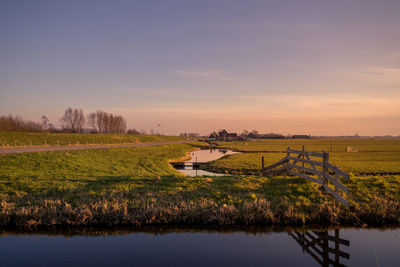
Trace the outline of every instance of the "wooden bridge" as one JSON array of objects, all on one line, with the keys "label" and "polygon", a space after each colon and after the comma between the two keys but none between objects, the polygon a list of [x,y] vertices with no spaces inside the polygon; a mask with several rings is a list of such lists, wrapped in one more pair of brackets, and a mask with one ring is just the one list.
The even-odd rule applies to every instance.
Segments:
[{"label": "wooden bridge", "polygon": [[201,165],[207,164],[204,162],[170,162],[171,165],[175,168],[185,168],[190,167],[194,169],[199,168],[200,164]]},{"label": "wooden bridge", "polygon": [[[292,232],[288,234],[302,247],[304,253],[305,252],[308,254],[322,266],[347,266],[340,262],[341,258],[350,259],[350,254],[341,250],[339,245],[346,246],[350,246],[350,241],[340,238],[339,233],[339,229],[336,229],[334,235],[329,235],[328,231],[307,231],[302,233],[297,231]],[[332,247],[330,246],[330,242],[334,246]],[[334,258],[332,260],[331,254]]]},{"label": "wooden bridge", "polygon": [[[323,190],[331,195],[335,198],[335,202],[338,206],[338,201],[347,207],[349,206],[348,201],[341,195],[345,194],[349,194],[349,189],[340,182],[340,177],[349,181],[349,175],[341,170],[336,166],[329,163],[329,153],[325,152],[318,152],[304,151],[304,145],[302,150],[293,150],[288,147],[286,153],[288,154],[282,159],[276,163],[266,167],[264,167],[264,157],[262,157],[262,175],[287,175],[298,176],[321,185]],[[333,185],[334,189],[330,187],[329,182]]]}]

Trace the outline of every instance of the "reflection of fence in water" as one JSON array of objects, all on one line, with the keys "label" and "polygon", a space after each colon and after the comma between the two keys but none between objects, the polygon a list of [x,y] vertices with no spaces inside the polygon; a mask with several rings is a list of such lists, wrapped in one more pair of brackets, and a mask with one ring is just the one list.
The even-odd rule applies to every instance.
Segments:
[{"label": "reflection of fence in water", "polygon": [[[347,266],[339,262],[341,258],[349,259],[351,255],[347,253],[340,250],[340,244],[345,246],[349,246],[350,244],[349,240],[341,239],[339,236],[339,229],[336,229],[334,236],[329,235],[328,231],[319,232],[315,231],[308,231],[303,233],[295,231],[288,234],[293,238],[299,243],[303,250],[313,257],[321,266]],[[331,245],[329,241],[333,242],[334,246],[333,248],[328,245]],[[334,260],[329,256],[333,254]]]}]

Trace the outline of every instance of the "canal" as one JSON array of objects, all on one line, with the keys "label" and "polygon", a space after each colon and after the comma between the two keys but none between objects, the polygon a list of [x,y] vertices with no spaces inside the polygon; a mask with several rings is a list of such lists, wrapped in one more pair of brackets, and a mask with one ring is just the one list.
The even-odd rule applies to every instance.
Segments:
[{"label": "canal", "polygon": [[250,227],[239,229],[203,229],[153,228],[145,230],[134,231],[127,229],[101,230],[51,230],[44,232],[11,232],[3,231],[0,238],[1,266],[399,266],[400,258],[400,229],[361,229],[353,228],[331,229],[297,229],[275,230]]}]

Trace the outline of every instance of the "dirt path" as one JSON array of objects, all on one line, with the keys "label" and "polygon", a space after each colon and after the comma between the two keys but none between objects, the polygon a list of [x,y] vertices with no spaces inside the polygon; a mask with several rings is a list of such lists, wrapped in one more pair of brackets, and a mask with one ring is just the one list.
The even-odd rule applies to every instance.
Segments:
[{"label": "dirt path", "polygon": [[188,141],[184,141],[176,141],[154,142],[150,143],[132,144],[120,144],[98,145],[83,145],[75,146],[77,145],[65,146],[61,146],[39,147],[33,147],[11,148],[0,148],[0,154],[28,153],[33,152],[56,151],[77,150],[92,149],[109,148],[132,147],[158,146],[161,145],[180,144],[196,142],[194,140]]}]

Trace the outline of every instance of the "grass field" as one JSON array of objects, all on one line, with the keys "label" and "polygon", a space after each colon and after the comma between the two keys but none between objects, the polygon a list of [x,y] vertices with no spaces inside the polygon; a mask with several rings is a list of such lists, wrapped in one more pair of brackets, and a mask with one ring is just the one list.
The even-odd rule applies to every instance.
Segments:
[{"label": "grass field", "polygon": [[400,138],[350,138],[346,139],[344,138],[340,139],[336,138],[323,138],[321,139],[275,139],[251,140],[244,142],[217,142],[219,147],[228,148],[238,151],[254,152],[261,151],[286,151],[287,147],[294,149],[301,149],[304,144],[306,150],[311,151],[341,152],[345,152],[347,146],[353,147],[359,150],[359,152],[400,152]]},{"label": "grass field", "polygon": [[[330,161],[331,163],[340,167],[340,169],[353,175],[400,174],[400,152],[362,152],[358,153],[330,152]],[[204,169],[216,172],[229,173],[260,174],[261,168],[261,157],[264,156],[265,166],[267,166],[276,162],[287,155],[284,153],[245,153],[241,154],[236,154],[227,156],[204,166]]]},{"label": "grass field", "polygon": [[0,132],[0,147],[14,147],[37,146],[43,146],[47,145],[54,146],[97,144],[116,144],[139,143],[150,142],[183,140],[183,137],[171,136],[149,135],[123,134],[79,134],[57,133],[36,133],[14,132]]},{"label": "grass field", "polygon": [[189,145],[169,145],[157,147],[146,147],[134,149],[122,148],[100,149],[76,151],[62,151],[16,154],[12,154],[0,157],[0,195],[9,194],[15,194],[20,196],[29,195],[40,195],[46,197],[57,197],[64,196],[71,199],[78,197],[82,194],[89,195],[98,195],[111,190],[129,190],[133,188],[141,187],[141,180],[136,179],[148,178],[152,179],[157,176],[168,176],[177,175],[176,171],[168,165],[168,160],[182,157],[194,147]]},{"label": "grass field", "polygon": [[[204,168],[208,170],[222,172],[259,174],[261,169],[261,157],[264,156],[265,162],[265,166],[272,164],[283,158],[287,153],[263,153],[259,151],[285,151],[286,147],[290,147],[294,149],[301,149],[304,143],[305,149],[311,151],[331,151],[331,147],[333,152],[329,152],[331,163],[338,166],[343,170],[354,175],[396,174],[400,174],[400,139],[395,139],[315,139],[293,140],[254,140],[246,142],[219,142],[219,147],[230,148],[239,151],[244,151],[248,153],[231,155],[213,162]],[[344,152],[347,145],[359,149],[360,152]]]},{"label": "grass field", "polygon": [[[281,225],[304,224],[332,224],[365,225],[400,224],[400,177],[394,175],[382,177],[375,176],[363,177],[352,177],[351,182],[345,182],[351,193],[347,198],[351,204],[351,209],[334,208],[332,197],[322,194],[317,185],[297,177],[262,177],[251,175],[238,175],[212,178],[183,176],[169,165],[167,161],[185,157],[189,151],[197,148],[200,143],[153,147],[100,149],[62,152],[62,151],[4,155],[0,156],[0,225],[5,226],[31,227],[41,225],[110,225],[187,224],[277,224]],[[233,155],[215,162],[223,162],[239,156],[260,156],[260,153]],[[278,153],[264,153],[278,158],[282,155]],[[276,158],[269,158],[272,163]]]}]

